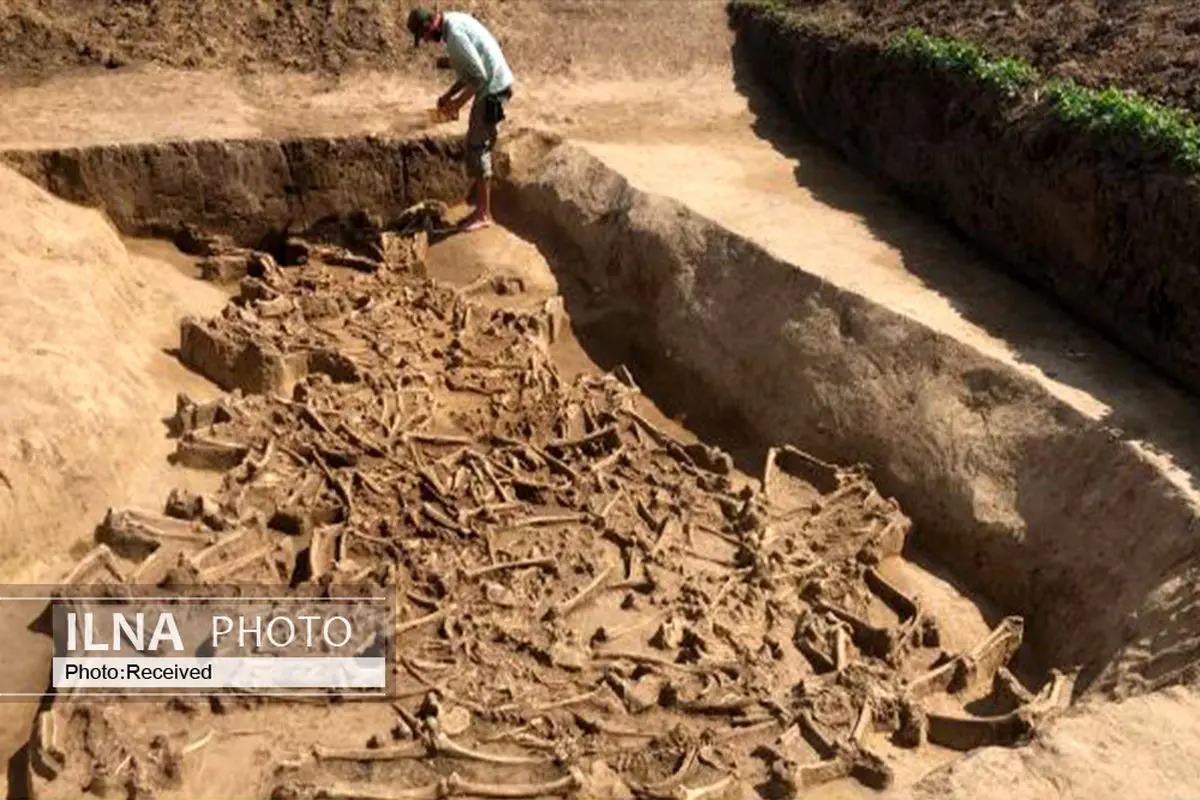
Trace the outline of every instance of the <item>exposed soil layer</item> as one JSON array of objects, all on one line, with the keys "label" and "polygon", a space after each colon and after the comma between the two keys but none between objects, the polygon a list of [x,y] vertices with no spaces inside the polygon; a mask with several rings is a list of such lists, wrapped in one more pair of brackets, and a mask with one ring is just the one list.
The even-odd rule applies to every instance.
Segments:
[{"label": "exposed soil layer", "polygon": [[79,526],[115,487],[134,492],[143,471],[158,474],[166,465],[138,463],[140,453],[166,454],[156,406],[184,385],[196,392],[199,381],[166,355],[179,312],[220,308],[225,297],[211,286],[193,286],[184,275],[155,273],[159,266],[127,251],[114,227],[98,213],[66,204],[6,168],[0,169],[2,276],[6,290],[0,303],[6,345],[0,359],[0,380],[6,388],[0,403],[0,538],[4,543],[0,566],[9,582],[34,582],[43,570],[58,570],[68,547],[86,537],[90,525]]},{"label": "exposed soil layer", "polygon": [[287,230],[302,230],[325,218],[356,209],[374,216],[389,214],[427,197],[444,200],[464,198],[469,185],[462,163],[462,140],[453,138],[396,139],[358,136],[342,138],[315,138],[277,141],[257,139],[121,145],[37,151],[8,151],[1,157],[16,169],[64,199],[102,210],[122,231],[135,235],[172,235],[191,224],[275,251]]},{"label": "exposed soil layer", "polygon": [[1133,2],[1030,0],[1000,4],[977,0],[787,0],[793,9],[818,21],[880,42],[915,26],[937,35],[959,37],[982,45],[997,55],[1020,56],[1047,74],[1070,78],[1099,88],[1110,85],[1132,89],[1176,106],[1200,112],[1200,8],[1188,0],[1137,0]]},{"label": "exposed soil layer", "polygon": [[1016,274],[1046,288],[1084,318],[1194,390],[1200,388],[1200,227],[1200,193],[1194,180],[1163,165],[1143,162],[1117,142],[1096,141],[1065,129],[1041,106],[1016,105],[963,77],[891,57],[877,44],[804,31],[782,30],[772,17],[741,9],[733,14],[740,35],[736,53],[745,78],[767,82],[799,122],[855,163],[886,178],[892,185],[1001,258]]},{"label": "exposed soil layer", "polygon": [[[151,63],[191,69],[290,70],[340,73],[363,67],[432,75],[434,64],[430,49],[415,51],[404,21],[412,3],[389,0],[343,0],[288,2],[277,0],[227,0],[218,4],[199,4],[185,0],[161,0],[151,3],[95,3],[84,0],[15,0],[0,8],[0,70],[46,74],[74,66],[118,67]],[[496,33],[517,75],[571,73],[601,67],[607,72],[678,74],[726,56],[718,3],[693,8],[688,31],[680,31],[672,14],[660,12],[677,6],[676,0],[646,0],[637,4],[583,0],[466,0],[453,8],[474,13]],[[655,40],[653,56],[646,56],[644,41]]]},{"label": "exposed soil layer", "polygon": [[[1070,702],[1071,679],[1061,672],[1033,693],[1006,668],[1024,638],[1020,617],[1001,618],[992,633],[958,653],[937,611],[890,578],[912,524],[895,502],[881,497],[862,468],[837,468],[790,447],[770,449],[761,482],[736,471],[729,454],[656,425],[628,372],[565,375],[553,355],[568,334],[561,300],[527,296],[521,280],[489,275],[457,290],[426,277],[427,229],[444,226],[444,209],[429,203],[397,215],[395,226],[367,226],[363,212],[287,239],[285,264],[212,235],[190,235],[210,279],[239,283],[239,293],[219,318],[182,322],[180,359],[236,393],[206,404],[181,395],[173,422],[179,463],[224,474],[215,493],[171,492],[161,512],[113,508],[97,531],[97,546],[66,579],[75,584],[286,584],[321,591],[343,583],[394,588],[404,613],[396,628],[400,701],[347,741],[327,733],[356,725],[356,704],[326,705],[321,728],[292,724],[291,753],[277,746],[240,780],[269,797],[354,796],[421,789],[425,796],[539,797],[571,792],[703,797],[755,786],[770,797],[849,777],[878,790],[894,784],[893,764],[926,747],[952,752],[1017,743]],[[295,703],[235,699],[227,703],[108,704],[61,699],[40,715],[29,753],[35,797],[201,791],[186,766],[196,753],[254,720],[283,718]]]}]

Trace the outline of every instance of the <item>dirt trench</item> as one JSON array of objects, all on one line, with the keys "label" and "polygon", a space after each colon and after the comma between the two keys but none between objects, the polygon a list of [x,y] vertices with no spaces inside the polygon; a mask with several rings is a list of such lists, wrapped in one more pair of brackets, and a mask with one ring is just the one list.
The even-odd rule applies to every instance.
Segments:
[{"label": "dirt trench", "polygon": [[[45,153],[12,160],[78,199],[102,196],[126,233],[170,232],[207,280],[237,289],[221,316],[181,321],[178,358],[230,394],[205,403],[181,393],[171,421],[176,465],[221,475],[220,489],[204,493],[165,488],[161,508],[113,508],[98,526],[95,547],[65,580],[80,584],[286,583],[294,587],[363,583],[395,586],[402,609],[398,704],[382,707],[244,699],[209,703],[105,704],[60,697],[39,714],[28,752],[28,796],[163,792],[209,797],[253,784],[260,796],[364,796],[389,783],[436,795],[539,796],[576,792],[659,796],[686,789],[701,797],[734,790],[774,795],[829,785],[883,790],[977,746],[1016,743],[1069,703],[1073,674],[1040,672],[1019,660],[1025,623],[984,608],[903,554],[912,522],[897,503],[880,494],[862,465],[827,463],[783,442],[765,450],[728,423],[716,447],[661,413],[680,399],[659,387],[644,395],[628,366],[635,342],[610,335],[603,306],[591,318],[570,314],[562,298],[580,287],[550,269],[536,246],[499,231],[492,240],[430,242],[446,224],[446,206],[431,201],[404,208],[432,143],[264,144],[235,173],[262,198],[235,214],[189,192],[160,192],[154,182],[117,189],[130,172],[94,164],[157,164],[162,154],[94,153],[61,176]],[[436,194],[457,195],[462,177],[446,158]],[[373,171],[346,155],[366,152],[396,171]],[[191,179],[154,167],[148,174],[183,186]],[[220,182],[210,157],[187,162]],[[253,169],[278,151],[286,167]],[[356,176],[388,189],[356,193]],[[202,214],[161,200],[187,197]],[[331,150],[342,157],[326,163],[311,153]],[[275,193],[271,179],[302,191]]]},{"label": "dirt trench", "polygon": [[[415,654],[396,665],[407,694],[397,707],[243,702],[172,705],[157,719],[142,705],[88,705],[61,699],[40,715],[30,747],[29,780],[34,797],[75,796],[80,790],[221,793],[254,785],[261,796],[380,796],[385,782],[433,795],[708,794],[739,788],[772,797],[812,786],[891,787],[978,746],[1018,744],[1089,684],[1149,689],[1181,678],[1195,640],[1187,591],[1155,597],[1164,566],[1191,569],[1168,521],[1191,525],[1190,500],[1129,450],[1019,378],[956,343],[809,277],[675,203],[641,193],[583,151],[536,133],[515,136],[503,160],[505,222],[525,237],[439,241],[446,207],[417,198],[455,202],[467,188],[452,143],[371,139],[185,143],[5,155],[21,171],[73,200],[103,207],[126,233],[170,235],[208,279],[238,287],[221,316],[181,323],[179,358],[231,394],[208,404],[181,395],[173,420],[179,464],[223,476],[218,492],[165,492],[161,509],[113,509],[72,580],[80,582],[367,581],[400,587],[400,633]],[[1122,547],[1131,513],[1167,523],[1135,555]],[[1075,486],[1100,474],[1112,481],[1081,518]],[[996,606],[945,580],[916,553],[923,548]],[[213,783],[206,763],[220,763],[229,777]],[[1159,619],[1183,610],[1166,637]],[[1143,611],[1133,628],[1119,624],[1132,609]]]},{"label": "dirt trench", "polygon": [[513,201],[523,222],[569,251],[589,294],[625,311],[624,327],[652,356],[653,369],[668,367],[694,381],[694,395],[720,399],[723,413],[742,420],[759,438],[794,441],[822,458],[870,463],[875,478],[916,519],[915,542],[1001,606],[1023,614],[1041,657],[1050,665],[1083,668],[1080,690],[1148,691],[1191,676],[1200,640],[1194,608],[1196,499],[1189,477],[1157,466],[1144,449],[1051,394],[1032,379],[953,338],[798,269],[672,201],[641,192],[596,158],[568,145],[531,136],[514,145]]}]

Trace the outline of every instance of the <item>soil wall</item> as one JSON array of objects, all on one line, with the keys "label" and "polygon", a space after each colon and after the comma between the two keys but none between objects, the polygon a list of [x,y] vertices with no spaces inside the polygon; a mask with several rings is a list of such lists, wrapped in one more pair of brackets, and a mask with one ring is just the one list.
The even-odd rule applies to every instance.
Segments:
[{"label": "soil wall", "polygon": [[739,6],[730,11],[738,39],[734,54],[743,75],[767,83],[803,125],[850,160],[875,173],[992,252],[1024,278],[1050,290],[1071,309],[1194,390],[1200,388],[1200,185],[1195,178],[1134,158],[1117,143],[1097,140],[1064,129],[1042,104],[1008,100],[965,78],[886,55],[881,45],[781,26],[775,17]]},{"label": "soil wall", "polygon": [[562,251],[559,268],[583,279],[595,294],[633,313],[622,326],[658,356],[651,368],[689,375],[705,389],[688,394],[714,398],[764,442],[792,442],[830,461],[870,463],[877,481],[917,522],[912,541],[1003,607],[1023,614],[1040,655],[1053,666],[1085,665],[1082,685],[1141,689],[1178,679],[1177,671],[1200,657],[1200,612],[1197,608],[1198,522],[1194,495],[1170,482],[1131,444],[1120,441],[1016,371],[951,338],[802,271],[673,201],[643,193],[584,150],[531,136],[513,145],[509,194],[523,218]]},{"label": "soil wall", "polygon": [[[434,73],[434,56],[445,52],[439,48],[414,48],[405,17],[418,0],[257,0],[118,2],[87,0],[5,0],[0,5],[0,73],[50,75],[79,66],[117,68],[146,64],[187,69],[235,69],[241,72],[303,71],[334,75],[374,69],[430,78]],[[452,4],[426,3],[475,14],[496,36],[519,80],[533,74],[573,74],[594,69],[610,77],[615,72],[677,75],[701,65],[723,63],[728,54],[721,3],[714,0],[691,4],[688,26],[679,26],[673,13],[644,13],[642,3],[583,0],[461,0]],[[648,57],[645,41],[657,43]]]},{"label": "soil wall", "polygon": [[302,229],[327,216],[361,210],[384,218],[423,198],[458,202],[466,196],[469,182],[462,164],[462,138],[391,139],[367,137],[272,140],[257,139],[113,145],[55,150],[8,151],[0,157],[21,173],[64,199],[104,211],[123,232],[134,235],[171,235],[186,222],[213,232],[228,233],[244,243],[256,243],[285,229]]}]

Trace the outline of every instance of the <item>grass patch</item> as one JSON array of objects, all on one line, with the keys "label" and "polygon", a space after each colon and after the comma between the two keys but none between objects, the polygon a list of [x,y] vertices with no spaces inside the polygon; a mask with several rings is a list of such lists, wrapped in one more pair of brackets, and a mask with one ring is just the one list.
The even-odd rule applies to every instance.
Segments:
[{"label": "grass patch", "polygon": [[889,42],[887,48],[888,54],[912,59],[932,67],[967,75],[1009,97],[1016,97],[1038,80],[1038,74],[1032,66],[1020,59],[992,57],[980,47],[965,41],[931,36],[918,29],[910,29]]},{"label": "grass patch", "polygon": [[783,28],[794,31],[801,30],[805,27],[798,16],[792,12],[787,0],[728,0],[727,9],[732,12],[746,12],[762,14],[772,19]]},{"label": "grass patch", "polygon": [[[1025,95],[1044,98],[1057,117],[1067,125],[1108,139],[1132,155],[1149,160],[1168,160],[1192,172],[1200,172],[1200,124],[1186,111],[1170,107],[1131,91],[1125,91],[1112,87],[1101,90],[1086,87],[1069,80],[1044,81],[1035,68],[1022,59],[993,56],[981,47],[967,41],[931,35],[918,28],[912,28],[887,42],[886,52],[890,55],[915,61],[931,68],[965,75],[1011,99]],[[804,28],[803,17],[794,13],[787,0],[729,0],[728,7],[732,10],[761,13],[773,18],[785,28],[796,30]]]},{"label": "grass patch", "polygon": [[1081,86],[1068,79],[1050,82],[1045,89],[1048,100],[1059,117],[1067,124],[1132,144],[1149,156],[1167,158],[1193,170],[1200,170],[1200,129],[1193,118],[1184,111],[1166,106],[1132,92],[1120,90],[1114,87],[1098,90]]}]

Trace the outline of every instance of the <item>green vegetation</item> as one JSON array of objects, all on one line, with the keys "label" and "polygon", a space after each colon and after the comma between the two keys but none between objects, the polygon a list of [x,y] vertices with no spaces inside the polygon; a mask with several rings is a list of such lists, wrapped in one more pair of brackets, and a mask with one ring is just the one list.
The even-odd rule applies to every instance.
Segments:
[{"label": "green vegetation", "polygon": [[[890,55],[915,61],[933,68],[965,75],[1009,98],[1044,99],[1059,119],[1066,124],[1110,140],[1140,157],[1169,160],[1189,170],[1200,172],[1200,124],[1185,111],[1169,107],[1133,92],[1110,87],[1099,91],[1067,80],[1043,81],[1036,69],[1021,59],[994,56],[975,44],[962,40],[933,36],[917,28],[913,28],[887,42],[886,52]],[[791,8],[788,0],[729,0],[730,7],[766,14],[792,30],[804,27],[802,20]]]},{"label": "green vegetation", "polygon": [[1016,97],[1037,80],[1038,74],[1032,66],[1020,59],[992,57],[981,48],[971,43],[959,40],[931,36],[918,29],[910,29],[887,44],[887,50],[890,54],[910,58],[934,67],[967,75],[1009,97]]},{"label": "green vegetation", "polygon": [[737,9],[762,13],[772,18],[783,27],[792,30],[798,30],[805,27],[798,16],[793,13],[787,0],[729,0],[727,7],[731,10]]},{"label": "green vegetation", "polygon": [[729,7],[740,7],[753,10],[760,10],[778,13],[784,13],[790,10],[787,0],[730,0]]},{"label": "green vegetation", "polygon": [[1200,130],[1193,119],[1183,111],[1165,106],[1135,93],[1120,90],[1114,87],[1098,90],[1080,86],[1071,81],[1053,81],[1046,86],[1046,96],[1059,117],[1067,123],[1086,130],[1134,144],[1152,157],[1167,157],[1193,170],[1200,170]]},{"label": "green vegetation", "polygon": [[1036,89],[1045,96],[1058,118],[1067,124],[1111,139],[1151,159],[1166,158],[1192,170],[1200,170],[1200,128],[1187,113],[1163,105],[1134,93],[1111,87],[1102,91],[1082,86],[1071,81],[1055,80],[1042,84],[1035,68],[1018,59],[993,57],[974,44],[959,40],[931,36],[918,29],[911,29],[890,41],[886,50],[891,54],[917,60],[932,67],[967,75],[1011,98],[1022,96],[1029,90]]}]

